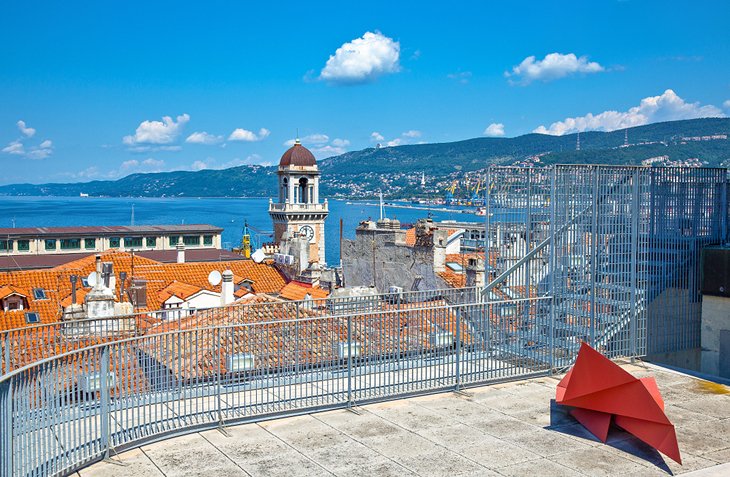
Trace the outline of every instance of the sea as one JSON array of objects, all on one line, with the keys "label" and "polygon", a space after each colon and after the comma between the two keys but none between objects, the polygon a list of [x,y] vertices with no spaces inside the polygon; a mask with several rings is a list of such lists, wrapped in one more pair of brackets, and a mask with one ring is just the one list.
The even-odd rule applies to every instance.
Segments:
[{"label": "sea", "polygon": [[[19,227],[87,226],[104,225],[148,225],[209,224],[223,228],[222,239],[224,249],[240,246],[244,224],[248,224],[255,243],[259,244],[271,241],[272,225],[268,212],[269,200],[264,198],[108,198],[86,197],[0,197],[0,228]],[[328,264],[339,264],[339,248],[340,220],[343,220],[343,238],[354,238],[357,225],[363,220],[380,218],[380,209],[377,203],[329,200],[330,213],[326,223],[326,259]],[[431,217],[434,221],[451,220],[481,222],[485,218],[464,212],[467,208],[436,206],[430,208],[424,205],[414,206],[404,202],[384,206],[385,217],[396,218],[403,223],[414,223],[420,218]]]}]

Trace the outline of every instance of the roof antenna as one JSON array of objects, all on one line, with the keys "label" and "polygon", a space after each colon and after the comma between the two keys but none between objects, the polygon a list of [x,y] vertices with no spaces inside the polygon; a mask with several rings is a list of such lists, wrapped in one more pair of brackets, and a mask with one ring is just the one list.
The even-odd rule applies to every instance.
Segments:
[{"label": "roof antenna", "polygon": [[295,144],[301,144],[299,137],[298,127],[297,129],[296,127],[296,135]]}]

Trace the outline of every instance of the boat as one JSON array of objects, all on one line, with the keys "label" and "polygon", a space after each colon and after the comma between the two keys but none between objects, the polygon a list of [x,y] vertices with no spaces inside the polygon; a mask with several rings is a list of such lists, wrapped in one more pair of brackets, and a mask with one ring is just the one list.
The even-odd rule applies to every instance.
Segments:
[{"label": "boat", "polygon": [[89,194],[88,193],[84,193],[82,192],[78,195],[82,198],[87,197],[89,197]]},{"label": "boat", "polygon": [[486,214],[487,212],[485,207],[478,207],[475,212],[475,215],[478,216],[486,216]]}]

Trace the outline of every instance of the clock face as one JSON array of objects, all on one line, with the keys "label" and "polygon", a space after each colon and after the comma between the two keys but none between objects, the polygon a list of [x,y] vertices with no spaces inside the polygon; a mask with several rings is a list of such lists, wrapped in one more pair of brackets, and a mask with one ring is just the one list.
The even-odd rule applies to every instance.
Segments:
[{"label": "clock face", "polygon": [[314,230],[311,226],[307,225],[306,225],[299,228],[299,234],[307,238],[310,243],[314,242]]}]

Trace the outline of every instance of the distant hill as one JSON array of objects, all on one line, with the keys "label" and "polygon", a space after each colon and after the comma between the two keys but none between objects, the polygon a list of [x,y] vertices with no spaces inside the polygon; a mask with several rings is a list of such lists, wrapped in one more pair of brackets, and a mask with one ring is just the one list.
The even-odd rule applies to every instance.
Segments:
[{"label": "distant hill", "polygon": [[[610,132],[586,132],[580,134],[580,151],[576,150],[577,134],[556,136],[529,134],[513,138],[477,138],[454,142],[363,149],[318,161],[322,172],[322,195],[334,197],[372,197],[375,191],[383,189],[393,198],[424,194],[420,184],[421,172],[428,176],[428,188],[433,194],[461,175],[486,168],[489,164],[510,165],[539,160],[538,165],[565,163],[611,164],[637,165],[649,158],[667,156],[669,160],[677,162],[693,160],[709,167],[730,166],[730,142],[726,139],[700,141],[686,140],[682,138],[730,134],[730,118],[708,118],[658,123]],[[24,184],[0,186],[0,195],[75,196],[84,193],[94,196],[191,197],[272,197],[276,192],[276,167],[240,166],[224,170],[185,171],[131,175],[115,181],[96,181],[84,183],[32,185]],[[630,147],[622,147],[627,137]]]}]

